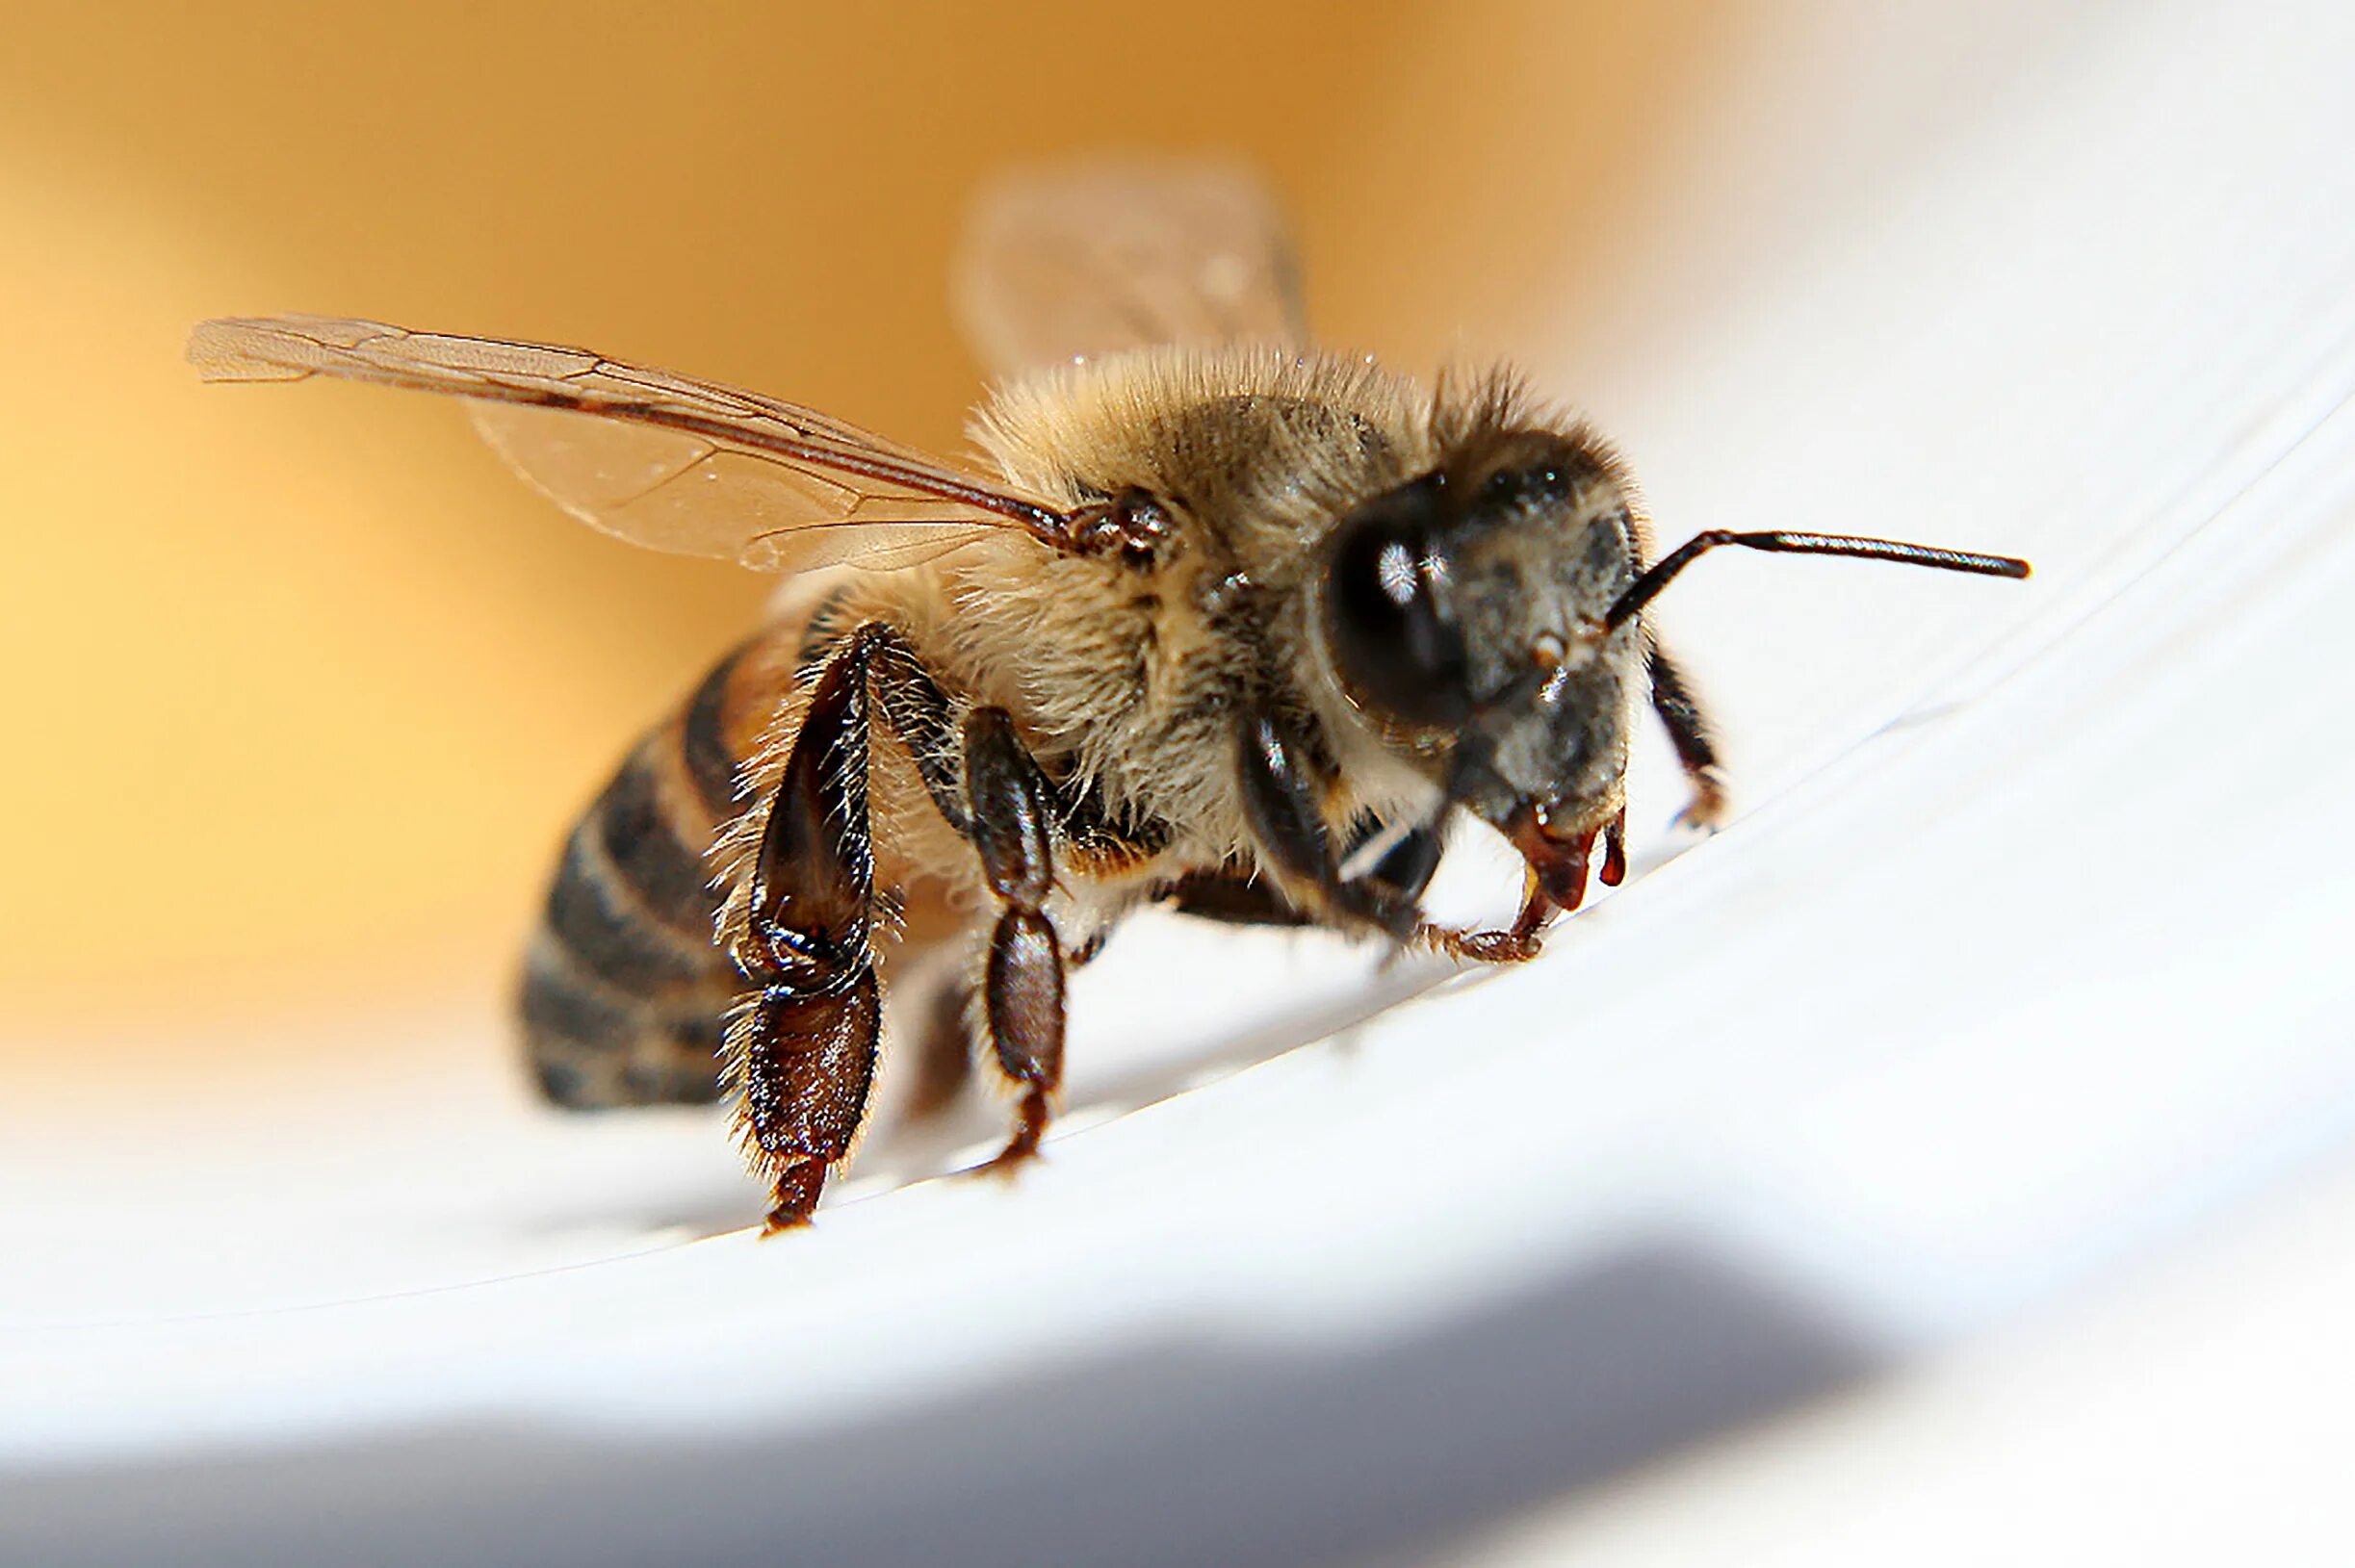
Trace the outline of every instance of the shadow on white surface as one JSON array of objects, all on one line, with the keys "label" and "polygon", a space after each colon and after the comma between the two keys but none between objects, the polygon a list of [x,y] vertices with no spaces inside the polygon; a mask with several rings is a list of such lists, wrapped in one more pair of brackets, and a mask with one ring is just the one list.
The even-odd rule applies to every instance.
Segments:
[{"label": "shadow on white surface", "polygon": [[1705,1248],[1665,1240],[1612,1251],[1563,1278],[1523,1285],[1474,1313],[1322,1354],[1182,1336],[1107,1349],[1074,1346],[1053,1370],[788,1437],[603,1437],[534,1423],[458,1420],[364,1441],[137,1465],[0,1486],[0,1560],[54,1566],[148,1560],[162,1542],[186,1568],[336,1561],[422,1565],[472,1561],[559,1562],[588,1568],[669,1560],[684,1519],[695,1521],[693,1560],[705,1563],[950,1563],[975,1568],[1111,1560],[1140,1568],[1421,1559],[1421,1548],[1864,1375],[1879,1358],[1863,1339]]}]

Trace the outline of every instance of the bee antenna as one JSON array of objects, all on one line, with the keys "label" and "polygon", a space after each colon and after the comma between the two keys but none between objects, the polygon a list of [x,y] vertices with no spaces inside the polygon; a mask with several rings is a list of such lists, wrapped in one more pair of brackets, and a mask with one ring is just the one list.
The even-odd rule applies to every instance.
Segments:
[{"label": "bee antenna", "polygon": [[1614,604],[1605,618],[1606,630],[1615,630],[1635,618],[1695,559],[1716,547],[1730,545],[1766,552],[1869,558],[1958,572],[2021,579],[2031,576],[2030,562],[2016,558],[1968,553],[1923,545],[1869,538],[1793,532],[1747,532],[1710,530],[1697,535],[1646,570]]}]

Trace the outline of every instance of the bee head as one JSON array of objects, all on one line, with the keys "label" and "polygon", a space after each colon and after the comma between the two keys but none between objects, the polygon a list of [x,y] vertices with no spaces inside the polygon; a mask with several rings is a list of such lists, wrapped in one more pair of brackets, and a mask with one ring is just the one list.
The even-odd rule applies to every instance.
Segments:
[{"label": "bee head", "polygon": [[1639,563],[1627,488],[1614,461],[1577,433],[1516,429],[1462,443],[1440,468],[1366,501],[1344,518],[1326,539],[1318,625],[1329,664],[1348,699],[1391,746],[1438,776],[1450,805],[1461,805],[1511,836],[1541,870],[1551,842],[1572,843],[1619,809],[1638,630],[1610,625],[1610,608],[1634,580]]}]

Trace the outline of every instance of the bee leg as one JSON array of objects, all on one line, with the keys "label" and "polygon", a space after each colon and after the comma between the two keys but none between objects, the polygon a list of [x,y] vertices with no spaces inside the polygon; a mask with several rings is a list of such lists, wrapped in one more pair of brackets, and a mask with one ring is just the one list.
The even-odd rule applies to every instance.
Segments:
[{"label": "bee leg", "polygon": [[753,990],[727,1028],[727,1051],[740,1093],[737,1129],[754,1168],[773,1183],[769,1232],[806,1224],[831,1169],[846,1158],[863,1121],[876,1064],[881,1011],[870,937],[875,903],[867,792],[870,727],[867,693],[869,644],[855,636],[824,668],[773,793],[752,872],[747,925],[731,953]]},{"label": "bee leg", "polygon": [[971,987],[961,980],[943,985],[931,1000],[930,1014],[915,1053],[915,1077],[907,1099],[907,1115],[919,1119],[944,1113],[958,1099],[971,1079],[973,1041],[969,1022],[973,996]]},{"label": "bee leg", "polygon": [[[1418,901],[1436,872],[1443,854],[1443,843],[1437,823],[1418,823],[1403,831],[1353,880],[1379,889],[1378,897],[1389,903]],[[1359,820],[1351,848],[1342,860],[1345,867],[1356,861],[1370,845],[1392,831],[1392,827],[1368,814]]]},{"label": "bee leg", "polygon": [[1545,925],[1557,913],[1573,913],[1588,896],[1588,869],[1597,837],[1604,846],[1604,858],[1593,876],[1605,887],[1617,887],[1627,879],[1627,808],[1621,806],[1601,825],[1549,850],[1555,872],[1548,877],[1533,860],[1525,860],[1521,875],[1521,911],[1505,930],[1454,930],[1443,925],[1423,925],[1415,931],[1415,944],[1471,963],[1527,963],[1540,952]]},{"label": "bee leg", "polygon": [[[1368,876],[1343,879],[1320,804],[1324,791],[1304,744],[1275,715],[1262,711],[1246,714],[1238,733],[1237,758],[1241,802],[1255,837],[1287,884],[1286,892],[1313,893],[1312,907],[1326,912],[1337,924],[1370,927],[1404,942],[1418,927],[1420,885],[1409,887],[1388,881],[1381,871],[1394,857],[1386,854]],[[1434,852],[1420,871],[1425,883],[1437,859]]]},{"label": "bee leg", "polygon": [[1036,1154],[1051,1115],[1052,1097],[1060,1083],[1065,1034],[1065,964],[1056,931],[1043,909],[1054,881],[1048,785],[1002,708],[976,708],[966,720],[963,733],[970,835],[1000,913],[989,944],[982,987],[984,1009],[997,1067],[1022,1092],[1016,1130],[987,1169],[1007,1170]]},{"label": "bee leg", "polygon": [[[1156,897],[1175,913],[1226,924],[1296,928],[1315,924],[1315,918],[1293,906],[1273,883],[1262,879],[1246,865],[1231,862],[1216,869],[1191,872],[1164,887]],[[1436,828],[1419,823],[1397,835],[1359,879],[1381,887],[1388,899],[1418,898],[1435,873],[1441,855],[1441,839]],[[1344,865],[1357,859],[1368,845],[1390,833],[1392,826],[1368,812],[1358,819]]]},{"label": "bee leg", "polygon": [[1709,832],[1722,825],[1731,806],[1712,727],[1689,681],[1656,640],[1646,647],[1646,672],[1651,705],[1667,732],[1694,792],[1677,822]]},{"label": "bee leg", "polygon": [[1311,917],[1293,908],[1271,884],[1258,879],[1246,869],[1230,867],[1191,873],[1169,885],[1158,897],[1176,913],[1227,924],[1271,926],[1296,928],[1313,923]]},{"label": "bee leg", "polygon": [[1514,923],[1504,930],[1467,930],[1425,924],[1415,932],[1414,944],[1462,961],[1502,964],[1527,962],[1540,953],[1540,931],[1557,908],[1541,889],[1534,871],[1525,872],[1522,903]]},{"label": "bee leg", "polygon": [[935,809],[956,832],[970,835],[963,764],[963,738],[952,719],[950,699],[924,666],[919,655],[900,631],[883,623],[869,623],[860,628],[856,635],[870,652],[870,678],[883,716],[907,748]]}]

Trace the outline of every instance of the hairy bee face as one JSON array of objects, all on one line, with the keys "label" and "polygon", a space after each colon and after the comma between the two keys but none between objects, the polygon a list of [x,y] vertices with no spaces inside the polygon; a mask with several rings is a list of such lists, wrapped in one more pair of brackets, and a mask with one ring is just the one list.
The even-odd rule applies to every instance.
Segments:
[{"label": "hairy bee face", "polygon": [[1366,501],[1338,524],[1325,543],[1318,625],[1328,661],[1344,693],[1393,748],[1417,760],[1443,787],[1446,797],[1498,829],[1528,855],[1542,880],[1556,862],[1566,877],[1573,845],[1619,809],[1639,646],[1635,630],[1607,630],[1605,615],[1635,578],[1637,551],[1625,487],[1608,457],[1576,433],[1525,429],[1473,439],[1436,470]]}]

